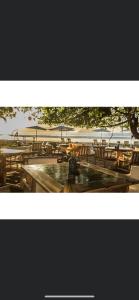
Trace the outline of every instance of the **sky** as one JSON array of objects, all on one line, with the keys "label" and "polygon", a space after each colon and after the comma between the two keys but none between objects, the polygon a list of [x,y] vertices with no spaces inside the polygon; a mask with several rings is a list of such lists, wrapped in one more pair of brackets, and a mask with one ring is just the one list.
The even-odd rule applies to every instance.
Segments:
[{"label": "sky", "polygon": [[[20,130],[20,129],[31,126],[38,125],[38,121],[36,118],[35,122],[31,117],[31,120],[30,120],[27,118],[31,116],[30,112],[22,113],[24,112],[17,112],[16,117],[15,117],[11,119],[7,119],[6,123],[4,120],[0,119],[0,134],[10,134],[14,131]],[[113,130],[115,131],[119,131],[122,129],[118,127],[117,127]]]},{"label": "sky", "polygon": [[28,118],[30,115],[30,113],[26,112],[28,113],[17,112],[19,113],[17,113],[15,118],[9,119],[5,122],[4,120],[0,119],[0,133],[4,134],[8,134],[13,132],[12,131],[17,129],[24,128],[30,126],[37,125],[38,123],[36,119],[36,121],[32,120],[28,120]]}]

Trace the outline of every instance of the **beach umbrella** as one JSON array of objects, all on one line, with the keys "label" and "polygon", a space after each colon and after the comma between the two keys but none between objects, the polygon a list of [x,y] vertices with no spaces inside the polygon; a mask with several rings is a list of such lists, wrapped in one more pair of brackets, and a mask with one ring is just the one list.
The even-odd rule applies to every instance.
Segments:
[{"label": "beach umbrella", "polygon": [[64,125],[60,125],[52,128],[49,128],[49,130],[57,131],[61,131],[61,140],[62,138],[62,132],[65,131],[72,131],[75,129],[73,127],[69,127]]},{"label": "beach umbrella", "polygon": [[37,141],[37,137],[38,131],[42,131],[42,130],[46,131],[47,130],[43,127],[35,125],[35,126],[24,127],[27,129],[31,129],[35,130],[36,137],[36,141]]}]

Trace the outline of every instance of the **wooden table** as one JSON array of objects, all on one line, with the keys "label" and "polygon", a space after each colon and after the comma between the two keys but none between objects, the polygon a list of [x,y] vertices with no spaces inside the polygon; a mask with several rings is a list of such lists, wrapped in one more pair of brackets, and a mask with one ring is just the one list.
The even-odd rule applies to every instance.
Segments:
[{"label": "wooden table", "polygon": [[25,152],[23,151],[25,150],[20,150],[9,148],[1,148],[0,151],[0,166],[1,164],[0,173],[0,184],[3,185],[6,183],[6,157],[15,156],[19,155]]},{"label": "wooden table", "polygon": [[118,159],[123,153],[127,152],[131,152],[132,153],[133,152],[133,148],[125,147],[126,148],[122,147],[119,147],[118,149],[114,147],[106,147],[105,149],[106,153],[107,151],[110,152],[108,151],[112,152],[115,151],[117,153],[116,158]]},{"label": "wooden table", "polygon": [[32,149],[33,153],[34,151],[39,153],[40,151],[41,153],[42,146],[42,142],[33,142],[32,145]]},{"label": "wooden table", "polygon": [[129,147],[119,147],[118,149],[114,147],[106,147],[106,149],[111,150],[120,151],[125,152],[129,151],[127,152],[132,151],[133,151],[133,148]]},{"label": "wooden table", "polygon": [[69,180],[69,176],[68,163],[65,163],[49,165],[42,164],[40,165],[34,165],[22,166],[25,175],[23,180],[23,184],[26,192],[87,192],[128,192],[129,186],[135,184],[139,183],[139,181],[130,177],[132,176],[116,173],[118,172],[113,171],[91,164],[83,162],[80,164],[79,171],[79,175]]}]

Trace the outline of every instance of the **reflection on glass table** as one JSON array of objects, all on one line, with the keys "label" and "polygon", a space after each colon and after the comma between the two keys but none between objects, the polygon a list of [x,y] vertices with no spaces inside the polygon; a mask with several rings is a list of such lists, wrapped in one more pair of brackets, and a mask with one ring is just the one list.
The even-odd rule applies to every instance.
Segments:
[{"label": "reflection on glass table", "polygon": [[[42,191],[37,187],[40,186],[44,192],[62,192],[66,191],[75,192],[85,192],[90,190],[96,192],[103,191],[108,191],[108,189],[112,187],[114,188],[119,187],[120,191],[127,191],[129,186],[129,185],[139,183],[138,181],[126,175],[120,174],[116,172],[96,166],[95,165],[82,163],[78,168],[78,175],[69,176],[69,167],[68,163],[63,163],[59,164],[55,164],[49,165],[44,164],[40,165],[31,165],[23,167],[25,176],[30,178],[30,182],[32,182],[32,187],[30,183],[30,191],[37,192]],[[68,191],[68,186],[70,187]]]}]

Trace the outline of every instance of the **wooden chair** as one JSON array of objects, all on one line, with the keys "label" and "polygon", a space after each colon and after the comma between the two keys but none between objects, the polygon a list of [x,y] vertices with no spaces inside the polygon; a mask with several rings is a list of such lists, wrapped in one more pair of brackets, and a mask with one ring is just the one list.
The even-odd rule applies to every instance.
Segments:
[{"label": "wooden chair", "polygon": [[116,144],[120,146],[120,141],[116,141],[118,142]]},{"label": "wooden chair", "polygon": [[129,147],[130,145],[129,141],[124,141],[123,147],[124,146],[125,147]]},{"label": "wooden chair", "polygon": [[19,193],[24,192],[20,185],[18,184],[9,184],[5,185],[1,187],[0,188],[0,193],[11,193],[11,192],[15,193],[19,192],[21,192]]},{"label": "wooden chair", "polygon": [[65,139],[63,138],[61,138],[61,142],[64,143],[65,143]]},{"label": "wooden chair", "polygon": [[134,147],[139,147],[139,141],[134,141]]},{"label": "wooden chair", "polygon": [[116,160],[116,152],[114,150],[110,151],[107,151],[105,146],[97,146],[99,147],[94,147],[95,154],[94,157],[95,162],[94,162],[95,164],[99,163],[97,164],[102,164],[104,168],[105,167],[109,168],[111,169]]},{"label": "wooden chair", "polygon": [[21,156],[17,155],[16,157],[14,156],[12,156],[5,158],[6,157],[0,158],[0,185],[3,186],[7,183],[12,184],[16,184],[20,182],[21,175],[22,171],[21,168],[23,161],[21,157]]},{"label": "wooden chair", "polygon": [[17,155],[19,156],[12,157],[10,161],[9,160],[8,162],[6,158],[6,183],[12,184],[16,184],[20,183],[20,181],[22,174],[23,157],[22,155]]},{"label": "wooden chair", "polygon": [[132,155],[129,157],[128,157],[123,154],[122,156],[119,156],[113,168],[114,171],[125,174],[129,174],[131,170],[132,161],[133,157]]},{"label": "wooden chair", "polygon": [[57,148],[56,143],[52,143],[46,144],[48,143],[43,142],[42,146],[41,151],[39,151],[38,155],[41,156],[54,156],[56,153]]},{"label": "wooden chair", "polygon": [[11,155],[6,158],[6,169],[9,170],[9,171],[15,169],[13,170],[17,169],[16,170],[21,168],[21,166],[23,163],[23,158],[21,153],[20,155],[18,154],[16,155],[11,156],[13,155]]},{"label": "wooden chair", "polygon": [[52,144],[51,153],[52,157],[57,157],[59,155],[60,151],[60,147],[55,143]]},{"label": "wooden chair", "polygon": [[42,152],[42,142],[33,142],[32,145],[32,154],[41,154]]},{"label": "wooden chair", "polygon": [[104,138],[102,141],[102,145],[106,146],[107,144],[106,140]]},{"label": "wooden chair", "polygon": [[76,152],[80,160],[81,159],[87,159],[88,162],[88,158],[92,156],[90,149],[90,146],[83,145],[81,146],[78,148],[77,148]]},{"label": "wooden chair", "polygon": [[96,165],[97,161],[100,162],[102,162],[105,167],[105,146],[100,146],[102,147],[99,146],[94,148],[95,154],[94,156],[95,162]]},{"label": "wooden chair", "polygon": [[112,149],[105,149],[105,159],[111,161],[115,161],[116,159],[116,151]]},{"label": "wooden chair", "polygon": [[98,140],[96,139],[93,140],[93,145],[98,145]]},{"label": "wooden chair", "polygon": [[129,174],[131,171],[132,166],[138,166],[139,164],[139,151],[132,151],[132,154],[130,156],[126,156],[124,153],[121,157],[119,157],[117,162],[113,169],[113,170],[117,171],[121,173]]}]

